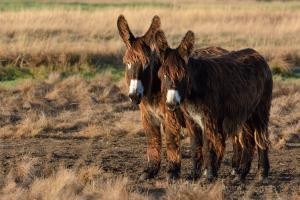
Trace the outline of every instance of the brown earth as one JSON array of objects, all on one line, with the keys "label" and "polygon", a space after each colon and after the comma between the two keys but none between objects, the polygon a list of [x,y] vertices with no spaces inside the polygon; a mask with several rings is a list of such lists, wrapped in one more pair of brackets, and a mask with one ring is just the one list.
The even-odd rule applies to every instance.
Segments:
[{"label": "brown earth", "polygon": [[[253,160],[252,168],[244,187],[233,182],[230,173],[230,161],[232,154],[232,147],[228,142],[227,151],[219,175],[218,187],[208,184],[202,179],[193,185],[188,185],[184,190],[180,187],[187,184],[184,180],[191,167],[191,163],[188,138],[182,142],[182,180],[173,186],[166,183],[166,156],[164,150],[162,167],[158,176],[154,180],[143,182],[137,181],[146,162],[145,154],[147,140],[140,126],[140,117],[138,109],[132,106],[122,91],[126,91],[123,82],[112,84],[110,79],[101,77],[89,81],[76,77],[61,80],[55,76],[43,82],[32,82],[10,89],[4,88],[0,89],[0,105],[4,106],[0,110],[1,127],[0,132],[0,199],[29,199],[39,183],[43,185],[46,181],[51,182],[50,187],[54,187],[52,182],[58,178],[62,169],[70,169],[74,171],[75,177],[80,176],[80,170],[94,168],[101,169],[100,178],[114,181],[118,177],[128,177],[125,190],[138,195],[126,197],[121,195],[113,199],[143,199],[147,198],[182,199],[201,199],[206,198],[243,199],[287,199],[300,198],[300,150],[299,146],[300,130],[300,89],[298,84],[284,84],[276,82],[273,97],[270,128],[272,144],[270,152],[271,171],[269,183],[265,185],[258,184],[256,176],[257,157]],[[76,180],[69,184],[75,196],[83,193],[87,193],[83,186],[79,187]],[[109,199],[102,196],[94,196],[95,192],[78,199]],[[212,196],[204,191],[208,188],[218,196]],[[64,193],[69,186],[65,184],[61,189]],[[43,190],[49,191],[48,185]],[[10,195],[19,194],[18,198]],[[56,178],[48,179],[56,174]],[[201,196],[197,190],[202,190]],[[57,196],[51,196],[53,200]],[[67,199],[73,199],[69,195]]]}]

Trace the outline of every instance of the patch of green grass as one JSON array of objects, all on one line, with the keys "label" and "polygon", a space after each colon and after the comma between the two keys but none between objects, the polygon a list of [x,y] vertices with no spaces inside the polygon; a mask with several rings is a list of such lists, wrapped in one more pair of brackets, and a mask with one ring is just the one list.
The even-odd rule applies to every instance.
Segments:
[{"label": "patch of green grass", "polygon": [[300,67],[296,67],[292,68],[290,71],[283,73],[284,72],[273,71],[273,77],[276,79],[286,82],[290,82],[296,80],[298,81],[300,78]]},{"label": "patch of green grass", "polygon": [[33,75],[29,69],[13,67],[12,66],[8,66],[6,67],[0,67],[0,81],[11,81],[22,78],[22,79],[27,78],[32,78],[33,76]]},{"label": "patch of green grass", "polygon": [[68,77],[72,75],[76,75],[79,74],[83,77],[88,80],[93,79],[96,75],[101,74],[107,74],[107,73],[111,75],[113,81],[117,81],[121,80],[124,76],[124,69],[121,67],[108,64],[103,64],[105,65],[100,65],[96,67],[82,66],[78,68],[74,68],[73,70],[65,70],[61,72],[61,77],[64,78]]},{"label": "patch of green grass", "polygon": [[5,88],[12,88],[16,87],[16,86],[21,84],[25,81],[31,78],[26,79],[20,78],[18,79],[6,81],[0,81],[0,87]]},{"label": "patch of green grass", "polygon": [[164,2],[150,2],[134,1],[130,2],[112,3],[106,3],[102,2],[98,3],[73,2],[65,3],[67,2],[53,1],[45,1],[41,2],[36,0],[2,0],[4,1],[0,1],[0,11],[13,10],[38,9],[55,8],[71,9],[92,10],[100,9],[113,8],[122,8],[127,7],[125,8],[148,7],[171,7],[172,5],[168,3]]}]

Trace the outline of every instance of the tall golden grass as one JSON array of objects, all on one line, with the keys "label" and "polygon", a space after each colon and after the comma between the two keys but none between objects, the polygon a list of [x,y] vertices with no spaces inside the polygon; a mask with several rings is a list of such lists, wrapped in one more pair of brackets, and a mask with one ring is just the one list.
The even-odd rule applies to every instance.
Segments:
[{"label": "tall golden grass", "polygon": [[299,10],[300,2],[282,2],[260,3],[250,1],[242,2],[219,2],[209,3],[202,0],[200,4],[195,1],[186,4],[180,1],[174,1],[171,7],[156,8],[152,7],[138,8],[132,7],[99,9],[86,11],[82,10],[46,9],[38,10],[6,11],[0,13],[0,62],[4,65],[10,64],[20,66],[59,65],[89,64],[96,65],[100,63],[109,62],[117,56],[119,64],[124,46],[119,37],[116,26],[116,20],[119,14],[125,14],[133,31],[137,35],[143,34],[147,29],[152,18],[156,14],[161,17],[163,29],[166,33],[172,46],[176,46],[187,30],[193,30],[196,34],[196,47],[219,46],[232,50],[249,47],[254,48],[263,54],[272,66],[285,70],[292,66],[300,64],[300,14]]}]

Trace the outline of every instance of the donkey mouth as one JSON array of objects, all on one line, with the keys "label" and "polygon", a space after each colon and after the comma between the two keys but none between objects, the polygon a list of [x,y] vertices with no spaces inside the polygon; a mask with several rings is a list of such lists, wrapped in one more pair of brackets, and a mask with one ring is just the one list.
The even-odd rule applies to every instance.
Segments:
[{"label": "donkey mouth", "polygon": [[133,104],[135,105],[139,105],[141,103],[141,99],[136,100],[138,99],[130,99]]},{"label": "donkey mouth", "polygon": [[140,104],[142,98],[142,94],[131,93],[130,92],[129,97],[132,103],[137,105]]}]

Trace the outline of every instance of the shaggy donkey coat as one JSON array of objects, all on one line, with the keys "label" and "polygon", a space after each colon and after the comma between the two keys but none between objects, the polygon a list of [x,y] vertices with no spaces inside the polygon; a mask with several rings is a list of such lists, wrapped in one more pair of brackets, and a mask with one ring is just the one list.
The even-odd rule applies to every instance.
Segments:
[{"label": "shaggy donkey coat", "polygon": [[[146,179],[153,178],[159,171],[161,160],[161,126],[165,134],[166,138],[168,168],[167,166],[168,178],[175,179],[179,177],[181,160],[180,155],[180,133],[183,128],[187,128],[190,136],[191,136],[192,150],[193,168],[191,172],[190,178],[195,179],[200,176],[203,159],[202,152],[202,133],[200,128],[186,113],[183,109],[179,109],[174,112],[169,111],[165,105],[166,97],[161,92],[161,83],[158,77],[158,71],[161,64],[159,57],[154,48],[152,40],[156,32],[160,27],[160,20],[158,16],[154,17],[149,29],[144,36],[139,37],[135,37],[130,30],[128,24],[123,15],[120,15],[118,19],[117,24],[120,35],[126,46],[126,50],[123,59],[125,66],[126,64],[125,76],[127,84],[129,87],[129,96],[134,103],[139,104],[142,118],[142,122],[145,132],[148,137],[148,141],[147,156],[148,160],[140,179]],[[212,54],[217,55],[228,52],[220,48],[206,48],[198,51],[197,55],[207,56]]]},{"label": "shaggy donkey coat", "polygon": [[272,95],[272,75],[269,66],[261,55],[252,49],[246,49],[214,57],[199,57],[195,55],[190,56],[194,45],[194,34],[190,30],[185,36],[178,48],[174,49],[170,49],[163,32],[160,31],[156,33],[155,39],[162,58],[162,65],[159,73],[162,80],[162,87],[163,93],[170,94],[171,97],[166,101],[166,105],[173,110],[180,104],[185,107],[188,113],[191,117],[204,131],[206,137],[209,150],[207,154],[209,172],[215,178],[225,150],[225,141],[227,137],[233,138],[234,146],[234,150],[236,154],[240,153],[242,156],[233,159],[234,166],[239,174],[239,179],[244,180],[250,169],[252,159],[255,147],[257,144],[259,157],[259,168],[261,177],[266,180],[269,171],[268,148],[269,144],[268,135],[268,127],[269,117]]}]

